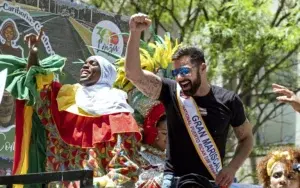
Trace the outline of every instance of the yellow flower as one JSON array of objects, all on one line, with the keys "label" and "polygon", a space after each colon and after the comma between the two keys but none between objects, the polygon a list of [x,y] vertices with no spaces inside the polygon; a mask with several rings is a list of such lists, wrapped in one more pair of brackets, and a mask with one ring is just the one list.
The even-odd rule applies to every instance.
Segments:
[{"label": "yellow flower", "polygon": [[[157,43],[159,42],[152,43],[148,43],[148,47],[154,49],[154,53],[151,57],[151,54],[146,50],[141,48],[139,49],[140,53],[140,57],[141,65],[142,69],[145,70],[156,73],[157,69],[166,69],[168,66],[172,61],[172,57],[173,53],[177,50],[180,45],[179,45],[177,39],[175,42],[174,47],[171,40],[169,36],[165,35],[163,43]],[[133,89],[134,85],[126,78],[124,64],[125,64],[125,60],[124,58],[117,60],[117,78],[115,83],[114,86],[127,92]]]},{"label": "yellow flower", "polygon": [[272,153],[272,157],[268,160],[267,165],[267,172],[268,176],[271,176],[272,171],[275,166],[276,165],[278,161],[282,160],[280,159],[292,160],[292,157],[288,151],[282,151],[284,152],[276,151]]}]

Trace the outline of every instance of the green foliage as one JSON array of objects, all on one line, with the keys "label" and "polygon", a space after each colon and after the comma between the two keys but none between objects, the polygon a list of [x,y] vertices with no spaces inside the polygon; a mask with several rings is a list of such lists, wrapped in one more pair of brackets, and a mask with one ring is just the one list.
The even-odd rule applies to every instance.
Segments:
[{"label": "green foliage", "polygon": [[[91,0],[94,4],[104,10],[126,15],[131,15],[138,12],[142,12],[148,14],[153,22],[154,33],[163,30],[170,33],[173,38],[178,38],[180,42],[198,46],[205,50],[206,60],[209,67],[208,72],[209,79],[213,81],[217,78],[222,78],[224,86],[237,92],[243,101],[250,120],[254,126],[253,132],[255,133],[265,122],[279,115],[273,112],[282,105],[276,102],[276,96],[272,93],[271,84],[276,83],[282,84],[296,91],[300,90],[297,68],[298,62],[296,58],[299,53],[300,41],[300,1],[294,0],[198,0],[129,0]],[[257,147],[254,152],[261,152]],[[162,36],[165,33],[158,33]],[[270,105],[273,110],[270,111]]]},{"label": "green foliage", "polygon": [[298,63],[294,60],[298,51],[299,53],[300,37],[300,2],[291,0],[279,0],[276,8],[273,0],[188,0],[186,1],[176,0],[119,0],[115,1],[111,0],[90,0],[93,4],[104,10],[126,15],[131,15],[138,12],[142,12],[148,14],[153,21],[153,28],[151,32],[158,33],[158,28],[162,28],[165,32],[169,32],[173,38],[179,38],[180,41],[185,43],[199,46],[204,49],[206,56],[206,60],[209,66],[209,78],[213,80],[221,76],[223,80],[223,84],[230,89],[235,90],[240,96],[244,103],[249,115],[257,127],[261,126],[265,119],[257,119],[262,112],[256,103],[268,104],[275,100],[274,96],[270,97],[270,93],[271,83],[276,82],[286,85],[289,83],[292,88],[298,88],[295,72],[290,77],[284,76],[277,77],[282,72],[289,72]]}]

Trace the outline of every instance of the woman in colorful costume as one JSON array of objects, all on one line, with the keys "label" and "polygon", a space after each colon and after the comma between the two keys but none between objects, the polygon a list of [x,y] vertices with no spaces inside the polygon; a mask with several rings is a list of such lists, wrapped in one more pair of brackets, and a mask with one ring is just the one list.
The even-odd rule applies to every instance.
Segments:
[{"label": "woman in colorful costume", "polygon": [[139,176],[139,180],[136,184],[136,188],[157,188],[161,187],[165,162],[167,138],[167,132],[165,110],[163,105],[158,101],[152,100],[147,97],[135,88],[129,92],[129,103],[135,110],[134,116],[137,121],[141,126],[142,131],[143,135],[143,139],[139,149],[140,158],[139,159],[142,171]]},{"label": "woman in colorful costume", "polygon": [[[165,153],[167,138],[165,110],[163,105],[159,101],[150,99],[135,88],[130,81],[126,79],[124,69],[124,58],[120,58],[117,62],[117,71],[118,69],[117,79],[114,86],[128,92],[128,102],[135,109],[134,117],[141,126],[143,137],[142,143],[139,148],[139,152],[140,156],[139,160],[142,168],[142,171],[139,177],[139,181],[135,185],[136,188],[160,188],[162,184],[162,180],[165,162]],[[153,72],[163,77],[171,77],[171,57],[174,52],[179,46],[177,40],[173,46],[169,34],[165,35],[164,39],[157,35],[153,34],[154,43],[147,43],[142,40],[140,49],[141,55],[141,62],[143,69]]]},{"label": "woman in colorful costume", "polygon": [[271,152],[265,157],[260,161],[257,167],[257,174],[260,181],[263,185],[263,188],[300,188],[300,174],[294,171],[293,170],[293,164],[297,163],[298,165],[300,162],[300,150],[296,148],[292,147],[287,147],[281,148],[275,150]]},{"label": "woman in colorful costume", "polygon": [[[100,56],[91,56],[85,62],[81,70],[80,84],[70,85],[62,85],[56,81],[54,73],[62,70],[66,59],[57,55],[53,55],[41,61],[38,60],[36,46],[40,38],[32,34],[27,37],[31,51],[27,60],[7,55],[0,56],[0,69],[8,68],[7,89],[16,99],[16,137],[13,174],[22,174],[49,171],[62,171],[84,169],[92,169],[94,173],[94,184],[98,187],[114,187],[136,181],[138,176],[138,166],[134,161],[136,153],[136,144],[141,138],[138,126],[132,115],[133,110],[126,102],[127,96],[125,92],[111,88],[116,76],[116,70],[112,64]],[[66,183],[68,187],[78,187],[76,183]]]}]

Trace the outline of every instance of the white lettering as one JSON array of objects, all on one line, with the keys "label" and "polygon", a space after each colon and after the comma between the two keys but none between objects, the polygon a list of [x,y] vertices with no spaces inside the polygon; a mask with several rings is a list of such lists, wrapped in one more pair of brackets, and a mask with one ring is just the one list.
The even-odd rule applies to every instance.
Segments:
[{"label": "white lettering", "polygon": [[[37,21],[34,22],[32,17],[31,17],[29,13],[23,10],[19,7],[10,6],[7,2],[3,2],[5,3],[0,4],[0,11],[2,11],[13,14],[21,18],[27,22],[31,27],[33,27],[37,34],[38,33],[39,33],[42,27],[41,23]],[[47,52],[47,53],[52,55],[55,54],[55,53],[52,48],[49,42],[49,40],[47,36],[43,35],[44,38],[45,36],[48,40],[46,41],[42,40],[44,45]]]},{"label": "white lettering", "polygon": [[13,152],[14,150],[14,142],[10,143],[12,142],[6,141],[7,138],[5,134],[1,132],[0,133],[0,151],[1,151],[5,150],[3,151]]}]

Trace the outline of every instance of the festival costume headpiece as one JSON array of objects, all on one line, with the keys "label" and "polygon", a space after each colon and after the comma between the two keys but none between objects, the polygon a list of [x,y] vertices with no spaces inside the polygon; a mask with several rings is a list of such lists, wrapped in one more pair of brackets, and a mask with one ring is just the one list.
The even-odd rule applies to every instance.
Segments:
[{"label": "festival costume headpiece", "polygon": [[165,111],[164,107],[162,103],[156,100],[153,100],[147,97],[137,89],[135,88],[128,93],[129,104],[135,109],[134,116],[138,123],[142,125],[144,138],[143,137],[144,143],[145,143],[150,145],[154,143],[156,136],[157,138],[158,132],[156,126],[161,117],[165,115]]},{"label": "festival costume headpiece", "polygon": [[[136,88],[135,89],[133,85],[130,81],[126,79],[124,66],[125,60],[124,58],[120,58],[117,62],[117,78],[115,83],[115,87],[122,89],[128,93],[128,99],[129,103],[135,110],[134,116],[137,121],[142,125],[144,133],[144,142],[149,145],[153,144],[158,134],[158,131],[156,127],[158,122],[163,115],[165,115],[165,110],[163,104],[157,100],[153,100],[147,97]],[[167,77],[171,78],[171,68],[172,56],[174,52],[178,49],[179,45],[176,39],[175,44],[173,47],[169,34],[166,34],[163,40],[160,36],[154,35],[154,43],[147,43],[141,40],[140,55],[141,65],[142,69],[152,72],[162,77]]]},{"label": "festival costume headpiece", "polygon": [[293,158],[292,154],[291,154],[287,151],[275,151],[274,153],[273,151],[271,158],[268,160],[267,165],[267,172],[268,176],[271,176],[272,171],[274,167],[275,167],[277,163],[284,159],[287,160],[292,160]]},{"label": "festival costume headpiece", "polygon": [[[171,74],[172,64],[172,56],[177,49],[181,45],[175,40],[174,46],[168,33],[164,37],[164,39],[159,36],[154,34],[153,39],[154,37],[154,43],[148,43],[141,41],[140,47],[139,52],[140,50],[140,55],[141,65],[142,69],[155,73],[162,77],[172,78]],[[133,89],[134,85],[126,78],[125,73],[124,62],[125,64],[125,58],[121,58],[116,61],[117,67],[117,78],[114,86],[123,90],[127,92]]]}]

